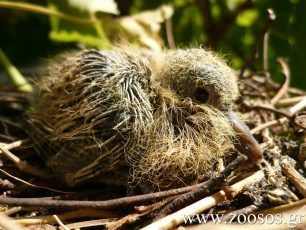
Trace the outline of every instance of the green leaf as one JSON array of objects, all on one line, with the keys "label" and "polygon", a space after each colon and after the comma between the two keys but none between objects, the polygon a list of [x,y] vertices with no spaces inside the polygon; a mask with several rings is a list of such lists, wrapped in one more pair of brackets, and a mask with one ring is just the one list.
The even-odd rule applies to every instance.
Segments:
[{"label": "green leaf", "polygon": [[118,15],[119,13],[116,2],[113,0],[68,0],[68,1],[70,5],[79,9],[90,13],[101,12],[113,14]]},{"label": "green leaf", "polygon": [[236,22],[239,26],[248,27],[252,25],[257,18],[258,16],[258,11],[254,9],[249,9],[251,10],[246,10],[239,15],[238,16],[236,20]]},{"label": "green leaf", "polygon": [[[72,42],[81,43],[86,46],[100,48],[106,48],[110,46],[110,42],[104,32],[101,21],[97,21],[91,25],[77,24],[72,22],[61,20],[59,18],[51,16],[50,19],[51,30],[49,34],[50,39],[57,42]],[[70,6],[70,5],[67,1],[59,0],[53,0],[49,2],[49,7],[76,17],[87,19],[91,16],[88,12],[83,12],[75,8]]]}]

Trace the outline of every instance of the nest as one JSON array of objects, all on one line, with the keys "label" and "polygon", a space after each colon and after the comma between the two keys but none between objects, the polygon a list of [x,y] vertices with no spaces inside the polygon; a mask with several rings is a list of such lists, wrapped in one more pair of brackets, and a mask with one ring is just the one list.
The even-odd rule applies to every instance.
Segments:
[{"label": "nest", "polygon": [[238,96],[237,82],[234,74],[224,61],[211,52],[200,49],[188,49],[155,53],[141,50],[137,51],[122,47],[109,51],[101,51],[89,50],[61,57],[60,62],[50,65],[48,72],[38,83],[39,94],[35,112],[28,114],[32,137],[40,154],[44,157],[49,168],[70,187],[89,181],[99,181],[120,184],[140,185],[145,191],[160,190],[195,183],[208,174],[217,160],[225,156],[233,146],[234,135],[226,110]]}]

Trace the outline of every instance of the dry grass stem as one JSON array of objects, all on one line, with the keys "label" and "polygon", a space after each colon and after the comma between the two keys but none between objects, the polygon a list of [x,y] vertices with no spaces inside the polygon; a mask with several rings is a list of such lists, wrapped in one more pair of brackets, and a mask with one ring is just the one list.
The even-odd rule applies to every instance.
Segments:
[{"label": "dry grass stem", "polygon": [[43,189],[58,193],[67,194],[71,194],[75,192],[68,192],[62,191],[55,189],[50,188],[48,187],[35,185],[19,178],[12,175],[5,171],[1,169],[0,168],[0,172],[4,173],[5,175],[18,181],[31,187],[33,187],[39,189]]}]

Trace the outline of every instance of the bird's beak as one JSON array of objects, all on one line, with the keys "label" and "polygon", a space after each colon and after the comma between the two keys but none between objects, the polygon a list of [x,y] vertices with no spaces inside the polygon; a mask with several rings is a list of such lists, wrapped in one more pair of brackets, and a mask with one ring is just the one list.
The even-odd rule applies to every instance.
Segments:
[{"label": "bird's beak", "polygon": [[254,138],[246,124],[242,121],[240,119],[234,111],[230,108],[229,111],[229,115],[233,125],[233,127],[238,137],[239,142],[235,144],[236,149],[243,154],[245,154],[249,159],[252,163],[256,164],[261,162],[262,158],[263,152],[258,143],[256,139]]}]

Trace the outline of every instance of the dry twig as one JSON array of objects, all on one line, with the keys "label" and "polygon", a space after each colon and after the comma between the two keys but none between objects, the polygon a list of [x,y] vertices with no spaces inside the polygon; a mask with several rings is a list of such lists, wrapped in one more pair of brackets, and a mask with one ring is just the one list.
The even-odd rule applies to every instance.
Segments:
[{"label": "dry twig", "polygon": [[281,66],[282,72],[285,77],[285,80],[279,90],[276,94],[271,100],[271,104],[274,105],[287,93],[291,78],[290,71],[287,62],[282,58],[278,58],[278,62]]},{"label": "dry twig", "polygon": [[212,178],[205,183],[201,186],[187,193],[180,196],[161,210],[157,218],[160,218],[165,216],[171,213],[176,210],[180,209],[210,194],[215,190],[221,188],[224,184],[225,179],[229,176],[231,172],[244,162],[246,162],[247,158],[245,155],[241,155],[234,160],[234,161],[227,165],[225,169],[216,177]]},{"label": "dry twig", "polygon": [[18,168],[22,171],[30,174],[36,176],[47,179],[47,178],[51,178],[51,175],[42,170],[31,165],[25,161],[22,160],[16,156],[4,147],[5,146],[0,145],[0,149],[5,156],[15,163]]},{"label": "dry twig", "polygon": [[23,227],[17,223],[12,220],[11,218],[7,217],[4,213],[0,213],[0,227],[1,229],[10,230],[23,230]]},{"label": "dry twig", "polygon": [[[184,208],[153,223],[142,229],[145,230],[150,230],[161,229],[159,230],[171,229],[182,223],[184,220],[184,216],[189,215],[200,213],[227,199],[225,192],[222,190],[212,195],[194,203]],[[264,173],[260,170],[249,177],[231,186],[230,185],[230,190],[235,192],[232,194],[238,194],[246,185],[253,184],[259,181],[264,177]]]},{"label": "dry twig", "polygon": [[298,172],[291,166],[287,160],[284,160],[281,164],[283,173],[284,173],[289,180],[305,198],[306,196],[306,179]]}]

